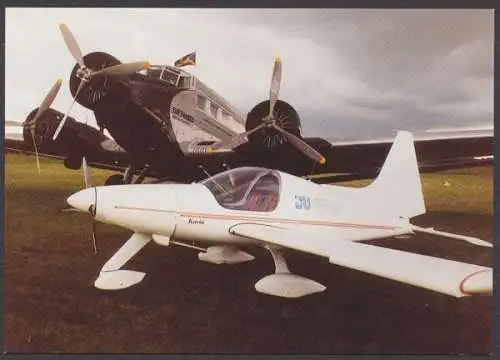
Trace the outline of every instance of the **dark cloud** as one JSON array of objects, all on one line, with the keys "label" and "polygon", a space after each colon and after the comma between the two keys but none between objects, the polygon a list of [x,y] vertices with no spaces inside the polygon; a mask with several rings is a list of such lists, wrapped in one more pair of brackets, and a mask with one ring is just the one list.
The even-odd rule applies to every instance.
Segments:
[{"label": "dark cloud", "polygon": [[[6,13],[6,115],[10,118],[20,117],[34,107],[57,77],[66,78],[74,64],[58,33],[57,24],[64,20],[73,30],[85,52],[100,50],[108,51],[124,61],[147,59],[156,64],[171,63],[182,54],[197,49],[199,66],[189,69],[245,113],[255,104],[267,97],[273,59],[277,54],[282,57],[284,70],[281,97],[295,106],[303,120],[304,132],[311,135],[389,134],[394,129],[416,130],[444,125],[461,126],[493,123],[493,10],[362,10],[340,9],[178,9],[9,9]],[[56,106],[66,109],[72,100],[65,88],[56,101]],[[86,110],[76,107],[75,114],[83,118]]]}]

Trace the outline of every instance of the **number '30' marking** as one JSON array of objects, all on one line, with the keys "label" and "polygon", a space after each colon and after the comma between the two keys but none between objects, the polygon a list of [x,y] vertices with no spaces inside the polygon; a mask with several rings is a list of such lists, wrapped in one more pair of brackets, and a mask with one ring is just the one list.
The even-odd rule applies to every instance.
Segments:
[{"label": "number '30' marking", "polygon": [[295,207],[298,209],[300,209],[309,210],[311,207],[310,197],[306,196],[295,195]]}]

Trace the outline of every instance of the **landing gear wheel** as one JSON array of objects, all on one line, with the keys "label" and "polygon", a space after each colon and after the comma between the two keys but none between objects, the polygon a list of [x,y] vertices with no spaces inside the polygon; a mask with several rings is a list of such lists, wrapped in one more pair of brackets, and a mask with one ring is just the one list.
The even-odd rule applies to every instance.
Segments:
[{"label": "landing gear wheel", "polygon": [[107,178],[107,179],[104,184],[105,186],[114,185],[121,185],[125,184],[123,175],[119,174],[114,174]]},{"label": "landing gear wheel", "polygon": [[64,160],[64,166],[69,169],[77,170],[81,168],[82,164],[82,157],[69,157],[65,159]]}]

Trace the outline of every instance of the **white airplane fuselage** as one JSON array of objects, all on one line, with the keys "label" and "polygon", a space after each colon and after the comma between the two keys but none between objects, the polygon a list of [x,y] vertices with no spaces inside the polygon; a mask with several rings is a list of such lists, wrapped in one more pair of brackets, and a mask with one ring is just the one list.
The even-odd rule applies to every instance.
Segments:
[{"label": "white airplane fuselage", "polygon": [[323,186],[280,172],[282,185],[277,207],[273,211],[265,212],[227,209],[218,204],[211,192],[203,184],[158,184],[113,186],[90,188],[74,195],[72,203],[80,203],[79,209],[87,209],[94,201],[97,192],[97,203],[96,220],[125,227],[135,232],[156,235],[156,240],[166,237],[176,240],[240,244],[255,242],[246,238],[231,234],[230,227],[243,223],[254,223],[278,226],[295,230],[305,236],[324,237],[334,241],[346,240],[355,241],[399,235],[409,232],[408,220],[396,217],[381,216],[377,210],[378,204],[365,204],[361,207],[345,207],[347,199],[355,200],[355,190],[338,186]]}]

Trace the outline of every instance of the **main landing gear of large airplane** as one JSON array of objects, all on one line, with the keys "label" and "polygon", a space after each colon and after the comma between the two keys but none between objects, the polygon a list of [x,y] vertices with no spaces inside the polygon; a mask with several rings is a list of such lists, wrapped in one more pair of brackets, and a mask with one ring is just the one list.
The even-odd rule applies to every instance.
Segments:
[{"label": "main landing gear of large airplane", "polygon": [[124,180],[124,176],[121,174],[113,174],[107,178],[104,184],[105,186],[112,185],[121,185],[125,184]]},{"label": "main landing gear of large airplane", "polygon": [[124,174],[113,174],[107,178],[104,184],[105,186],[112,185],[134,184],[138,184],[142,183],[145,179],[148,173],[149,165],[146,164],[141,171],[134,181],[134,177],[135,167],[131,165],[126,170]]}]

